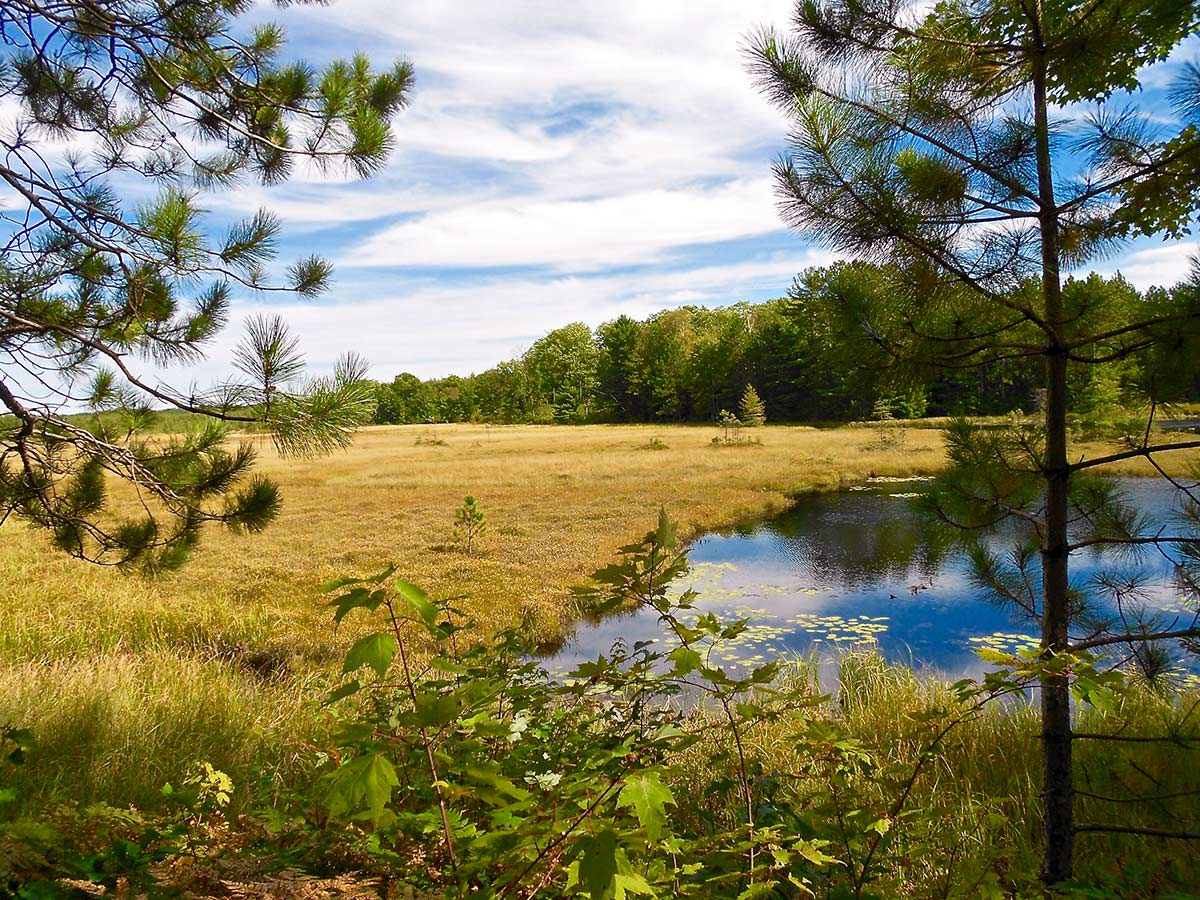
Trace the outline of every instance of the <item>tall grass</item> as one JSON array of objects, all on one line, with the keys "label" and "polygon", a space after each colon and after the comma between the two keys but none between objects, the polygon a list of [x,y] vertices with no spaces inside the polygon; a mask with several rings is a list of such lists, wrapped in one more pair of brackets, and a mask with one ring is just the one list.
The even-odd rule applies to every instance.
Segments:
[{"label": "tall grass", "polygon": [[[827,818],[834,792],[805,737],[807,723],[826,722],[838,739],[859,744],[874,760],[843,791],[843,810],[889,811],[907,775],[915,773],[910,794],[893,825],[883,863],[896,884],[905,884],[905,897],[988,896],[981,886],[995,875],[999,883],[1025,885],[1037,896],[1041,847],[1041,725],[1035,696],[991,703],[953,727],[927,757],[933,734],[965,709],[948,683],[887,662],[877,652],[848,652],[837,661],[835,684],[823,686],[816,659],[795,660],[781,675],[788,688],[803,687],[815,698],[827,691],[827,700],[791,716],[761,724],[744,738],[765,804],[801,815],[818,807]],[[1200,795],[1200,768],[1191,757],[1200,757],[1200,692],[1170,693],[1135,684],[1113,712],[1078,709],[1077,731],[1120,735],[1134,740],[1117,743],[1083,740],[1076,742],[1076,765],[1079,776],[1078,821],[1195,831],[1196,797]],[[1200,849],[1194,841],[1174,841],[1142,836],[1085,834],[1078,837],[1077,876],[1090,881],[1112,879],[1128,888],[1140,872],[1152,875],[1146,897],[1200,885]],[[722,777],[707,761],[729,738],[718,710],[696,712],[711,721],[707,740],[691,748],[687,768],[697,776],[672,786],[695,804],[732,823],[740,814],[740,798],[731,794],[715,809],[713,783]],[[1167,734],[1179,737],[1177,742],[1138,741]]]},{"label": "tall grass", "polygon": [[160,789],[168,782],[178,783],[198,761],[207,761],[232,775],[244,791],[256,778],[289,783],[301,775],[311,755],[303,746],[321,727],[311,710],[315,688],[302,679],[267,684],[242,677],[221,664],[155,651],[134,657],[118,655],[12,666],[0,670],[0,721],[18,722],[35,733],[36,744],[25,765],[13,767],[5,778],[28,812],[54,802],[129,804],[153,808],[161,799]]}]

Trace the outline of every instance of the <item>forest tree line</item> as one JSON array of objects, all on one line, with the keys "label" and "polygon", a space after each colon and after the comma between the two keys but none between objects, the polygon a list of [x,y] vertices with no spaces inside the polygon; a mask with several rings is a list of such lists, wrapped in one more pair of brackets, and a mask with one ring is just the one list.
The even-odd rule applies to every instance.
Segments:
[{"label": "forest tree line", "polygon": [[[938,366],[916,375],[908,368],[902,380],[890,369],[887,353],[855,313],[871,292],[887,291],[896,271],[856,261],[801,272],[786,297],[755,304],[743,302],[716,308],[686,306],[660,312],[640,321],[624,314],[594,329],[577,322],[549,332],[520,356],[477,374],[422,380],[408,372],[376,385],[376,424],[488,421],[502,423],[716,422],[723,410],[736,411],[747,384],[756,388],[771,421],[841,421],[876,418],[883,408],[897,418],[954,415],[1000,415],[1037,408],[1043,372],[1024,358],[952,367]],[[1141,294],[1119,275],[1110,278],[1094,275],[1065,283],[1064,293],[1073,315],[1118,328],[1148,304],[1173,296],[1159,287]],[[1086,414],[1118,407],[1133,386],[1152,376],[1135,357],[1093,366],[1076,365],[1072,375],[1073,413]],[[1190,399],[1200,399],[1200,385],[1193,385]]]}]

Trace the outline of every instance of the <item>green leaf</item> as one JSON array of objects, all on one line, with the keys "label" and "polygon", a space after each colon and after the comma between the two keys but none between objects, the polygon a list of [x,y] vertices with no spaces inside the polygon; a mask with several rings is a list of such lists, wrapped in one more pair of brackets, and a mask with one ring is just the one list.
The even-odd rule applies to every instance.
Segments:
[{"label": "green leaf", "polygon": [[400,784],[393,766],[381,753],[374,753],[358,757],[343,765],[335,772],[329,790],[329,811],[331,816],[338,817],[364,809],[369,811],[373,822],[378,823],[391,796],[392,789]]},{"label": "green leaf", "polygon": [[363,580],[377,585],[391,577],[396,571],[398,567],[395,565],[390,565],[385,569],[378,573]]},{"label": "green leaf", "polygon": [[330,705],[338,701],[359,691],[363,685],[356,679],[355,679],[330,692],[326,697],[322,704],[324,706]]},{"label": "green leaf", "polygon": [[754,669],[748,678],[744,679],[744,683],[753,684],[768,684],[776,679],[778,675],[780,667],[780,663],[776,660]]},{"label": "green leaf", "polygon": [[775,886],[769,882],[759,882],[749,886],[737,896],[737,900],[762,900],[775,896]]},{"label": "green leaf", "polygon": [[435,625],[438,613],[437,607],[429,600],[427,594],[420,588],[404,580],[397,580],[395,584],[398,592],[424,623],[431,627]]},{"label": "green leaf", "polygon": [[1012,663],[1013,659],[1012,654],[991,648],[985,647],[980,647],[975,650],[977,656],[984,661],[1003,665]]},{"label": "green leaf", "polygon": [[487,762],[474,766],[469,766],[464,770],[464,774],[474,781],[492,788],[499,792],[519,801],[526,800],[531,796],[531,792],[514,784],[510,779],[502,775],[498,764],[491,762]]},{"label": "green leaf", "polygon": [[345,586],[362,583],[364,579],[353,577],[343,577],[327,582],[318,589],[320,593],[326,594]]},{"label": "green leaf", "polygon": [[376,632],[357,641],[346,656],[343,668],[343,674],[349,673],[365,665],[369,665],[381,679],[385,676],[392,660],[399,648],[398,642],[392,634],[384,632]]},{"label": "green leaf", "polygon": [[384,599],[384,594],[382,590],[370,591],[364,588],[356,588],[332,601],[330,605],[336,608],[334,619],[337,624],[351,611],[358,608],[365,608],[373,612],[377,609]]},{"label": "green leaf", "polygon": [[424,726],[440,725],[451,721],[457,717],[464,707],[464,700],[456,694],[446,694],[444,695],[418,695],[415,704],[415,711],[418,722]]},{"label": "green leaf", "polygon": [[793,849],[809,862],[819,866],[839,862],[838,858],[825,854],[820,848],[828,845],[829,841],[801,841]]},{"label": "green leaf", "polygon": [[575,844],[582,852],[578,867],[578,880],[593,900],[602,900],[612,892],[618,871],[617,858],[617,836],[613,830],[605,829],[595,836],[584,835]]},{"label": "green leaf", "polygon": [[685,675],[702,667],[703,661],[699,653],[691,648],[680,646],[669,652],[666,657],[674,662],[673,674],[679,676]]},{"label": "green leaf", "polygon": [[656,841],[662,836],[663,828],[667,821],[665,807],[675,803],[671,790],[660,782],[656,773],[629,777],[620,792],[617,803],[618,807],[632,807],[642,827],[651,841]]},{"label": "green leaf", "polygon": [[660,510],[658,527],[654,536],[654,542],[658,547],[666,549],[674,549],[676,545],[676,530],[674,525],[671,521],[664,506]]},{"label": "green leaf", "polygon": [[617,874],[614,879],[614,900],[624,900],[626,894],[637,894],[654,896],[654,892],[642,876],[634,872]]}]

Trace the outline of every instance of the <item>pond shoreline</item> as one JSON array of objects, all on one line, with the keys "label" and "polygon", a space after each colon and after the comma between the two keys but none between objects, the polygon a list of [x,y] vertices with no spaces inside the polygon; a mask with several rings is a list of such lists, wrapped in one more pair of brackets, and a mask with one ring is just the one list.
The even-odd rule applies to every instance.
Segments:
[{"label": "pond shoreline", "polygon": [[[693,565],[679,585],[700,591],[700,606],[725,618],[750,620],[745,660],[754,663],[787,654],[805,657],[851,647],[878,648],[889,662],[951,678],[981,675],[983,668],[975,652],[979,647],[1008,650],[1037,644],[1035,625],[985,603],[971,581],[964,551],[957,545],[933,540],[929,527],[908,507],[892,506],[920,494],[907,488],[930,483],[932,476],[881,476],[843,485],[839,490],[798,493],[784,512],[751,518],[695,536],[687,544]],[[611,640],[661,640],[655,613],[625,609],[599,619],[582,616],[573,633],[543,658],[560,673],[565,660],[579,662],[608,651]],[[1161,480],[1128,477],[1133,499],[1159,519],[1166,516],[1173,491]],[[1159,566],[1144,590],[1163,604],[1169,603],[1169,572]],[[1076,580],[1102,572],[1100,558],[1081,554],[1073,566]],[[995,539],[1002,546],[1009,538],[1002,534]]]}]

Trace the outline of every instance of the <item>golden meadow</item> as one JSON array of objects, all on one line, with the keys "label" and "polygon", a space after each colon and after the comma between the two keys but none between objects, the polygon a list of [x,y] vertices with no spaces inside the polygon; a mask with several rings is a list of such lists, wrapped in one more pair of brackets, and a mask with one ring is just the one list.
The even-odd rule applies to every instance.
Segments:
[{"label": "golden meadow", "polygon": [[[363,430],[348,451],[317,459],[282,459],[263,441],[259,469],[279,482],[285,502],[279,518],[260,535],[235,535],[210,527],[194,559],[179,572],[151,579],[68,560],[50,547],[45,536],[10,521],[0,531],[0,721],[34,729],[40,749],[20,773],[22,802],[34,806],[56,799],[151,803],[161,786],[201,759],[228,771],[247,793],[251,775],[284,785],[304,776],[329,720],[317,701],[354,635],[348,627],[336,633],[317,588],[332,577],[377,571],[388,564],[435,596],[456,596],[485,633],[526,621],[538,640],[560,639],[577,614],[569,589],[612,560],[615,550],[651,529],[661,505],[691,534],[783,509],[796,491],[829,489],[873,475],[898,476],[936,472],[944,463],[941,435],[931,427],[892,429],[886,441],[874,427],[815,428],[771,426],[744,432],[762,443],[714,447],[711,426],[508,426],[452,425],[380,427]],[[489,525],[476,554],[468,557],[453,540],[454,509],[468,493],[478,497]]]}]

